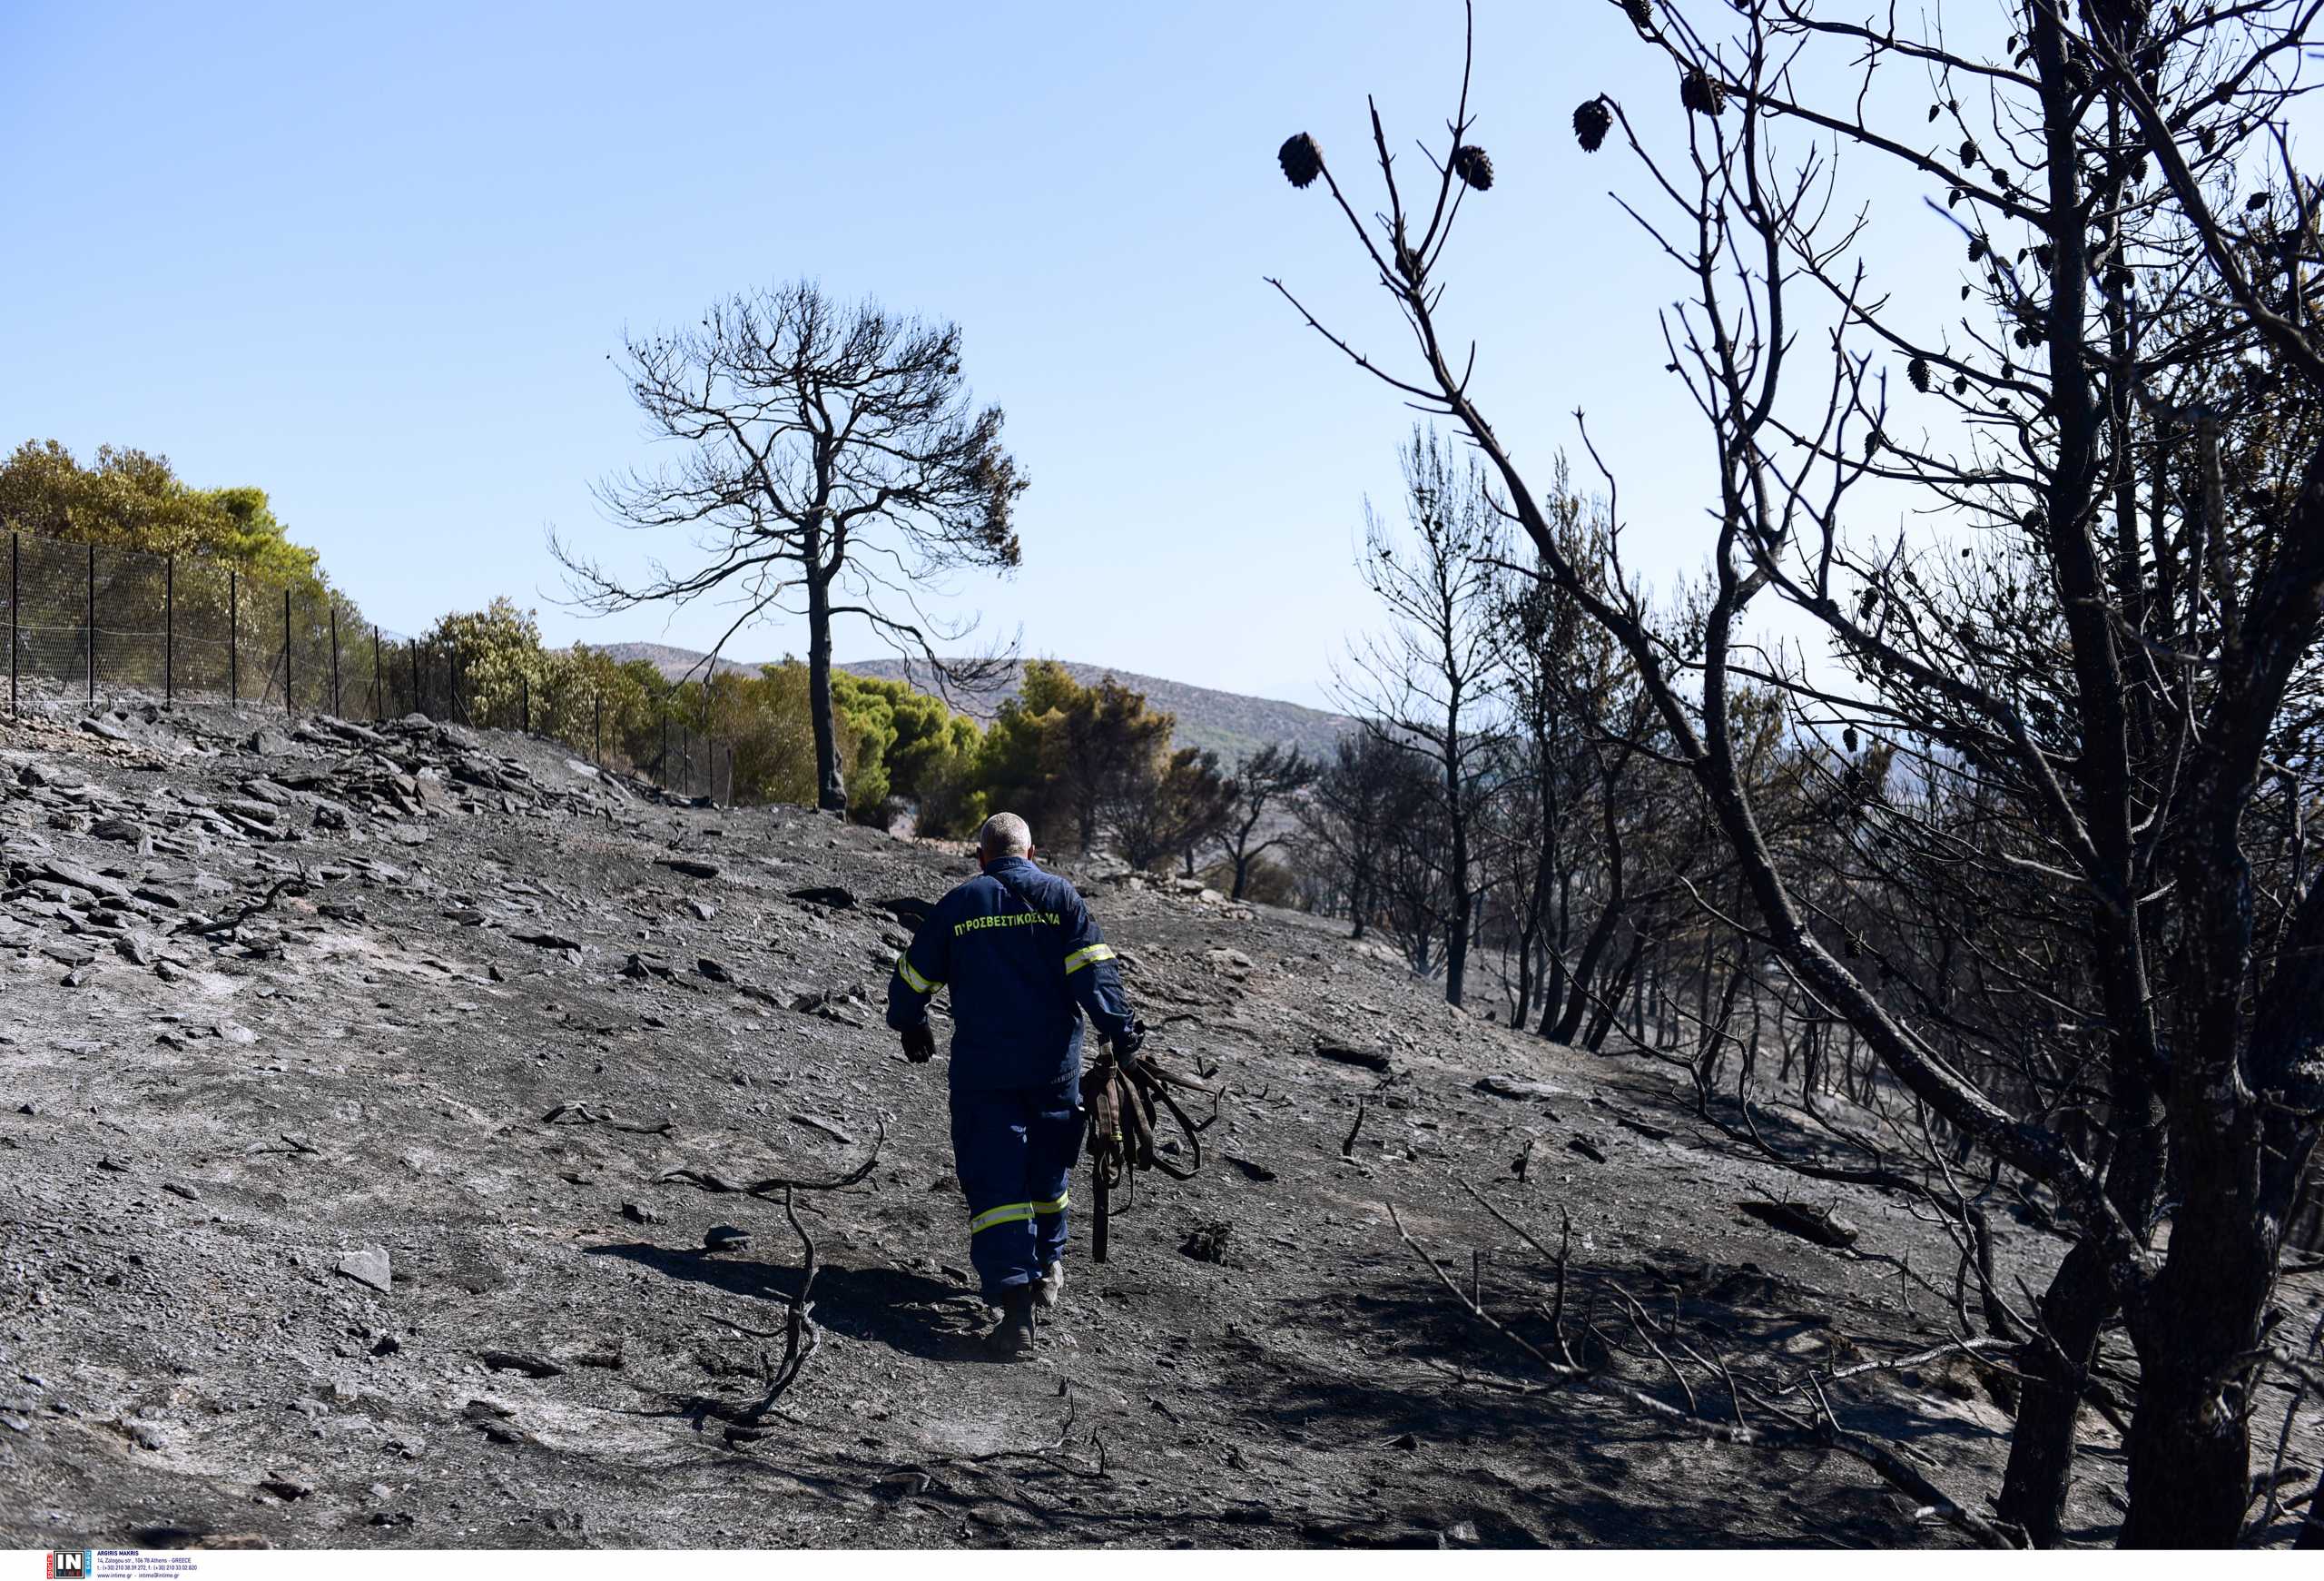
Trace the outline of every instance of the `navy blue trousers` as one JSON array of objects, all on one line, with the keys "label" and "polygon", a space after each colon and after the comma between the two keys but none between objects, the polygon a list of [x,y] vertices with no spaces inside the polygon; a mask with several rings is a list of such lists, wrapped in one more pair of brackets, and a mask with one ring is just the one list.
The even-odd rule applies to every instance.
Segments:
[{"label": "navy blue trousers", "polygon": [[1004,1291],[1039,1279],[1049,1262],[1062,1258],[1066,1245],[1068,1181],[1082,1145],[1086,1118],[1072,1087],[987,1092],[953,1091],[950,1097],[951,1131],[958,1174],[970,1215],[970,1257],[987,1299],[997,1302]]}]

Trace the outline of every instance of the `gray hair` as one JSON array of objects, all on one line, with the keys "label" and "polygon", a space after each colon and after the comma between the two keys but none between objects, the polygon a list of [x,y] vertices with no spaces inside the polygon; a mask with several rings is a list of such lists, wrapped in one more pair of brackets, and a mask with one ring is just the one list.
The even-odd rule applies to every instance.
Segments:
[{"label": "gray hair", "polygon": [[1034,847],[1031,832],[1024,818],[1015,814],[1004,812],[991,815],[980,828],[977,844],[980,853],[987,862],[1008,856],[1027,857]]}]

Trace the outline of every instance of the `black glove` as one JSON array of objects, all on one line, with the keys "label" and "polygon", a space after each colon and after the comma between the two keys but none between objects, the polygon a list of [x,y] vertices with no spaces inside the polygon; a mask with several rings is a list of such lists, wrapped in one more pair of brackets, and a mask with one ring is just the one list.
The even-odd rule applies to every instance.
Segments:
[{"label": "black glove", "polygon": [[1137,1053],[1147,1040],[1147,1029],[1142,1020],[1133,1018],[1126,1036],[1114,1041],[1112,1046],[1118,1059],[1127,1059]]},{"label": "black glove", "polygon": [[936,1043],[932,1029],[926,1022],[918,1025],[903,1029],[901,1035],[903,1051],[911,1062],[918,1063],[929,1062],[936,1052]]}]

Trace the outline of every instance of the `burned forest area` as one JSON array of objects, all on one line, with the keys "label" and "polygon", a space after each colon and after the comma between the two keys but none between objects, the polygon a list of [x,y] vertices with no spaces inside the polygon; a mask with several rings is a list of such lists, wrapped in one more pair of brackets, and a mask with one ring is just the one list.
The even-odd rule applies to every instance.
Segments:
[{"label": "burned forest area", "polygon": [[[2010,1428],[2010,1370],[1955,1343],[1958,1249],[1910,1200],[1748,1159],[1654,1061],[1575,1051],[1451,1008],[1391,952],[1314,916],[1228,902],[1192,883],[1076,869],[1165,1059],[1215,1090],[1189,1102],[1196,1135],[1162,1131],[1193,1180],[1146,1176],[1117,1208],[1102,1266],[1077,1219],[1070,1286],[1029,1367],[988,1363],[946,1128],[943,1065],[907,1065],[880,1020],[882,986],[911,918],[970,870],[960,845],[903,840],[793,808],[684,804],[531,738],[409,719],[369,726],[186,709],[19,720],[0,727],[8,1017],[0,1045],[0,1526],[14,1546],[620,1546],[1949,1545],[1968,1537],[1936,1497],[1994,1487]],[[2119,1428],[2102,1391],[2084,1412],[2068,1535],[2102,1541],[2120,1518]],[[2061,1246],[2034,1205],[1994,1219],[1997,1280],[2038,1290]],[[2318,1281],[2293,1276],[2284,1294],[2312,1324]],[[2313,1467],[2319,1446],[2302,1427],[2284,1463]],[[2281,1398],[2263,1404],[2256,1437],[2277,1442]]]}]

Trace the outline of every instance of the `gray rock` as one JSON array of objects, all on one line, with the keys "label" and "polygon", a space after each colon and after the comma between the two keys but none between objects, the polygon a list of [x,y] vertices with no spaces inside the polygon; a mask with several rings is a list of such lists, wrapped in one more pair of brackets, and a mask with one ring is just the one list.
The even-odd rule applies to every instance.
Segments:
[{"label": "gray rock", "polygon": [[1495,1075],[1484,1077],[1474,1083],[1472,1090],[1477,1092],[1518,1101],[1548,1101],[1563,1095],[1563,1090],[1546,1082]]},{"label": "gray rock", "polygon": [[1317,1057],[1334,1062],[1353,1065],[1385,1074],[1391,1068],[1390,1057],[1384,1051],[1344,1039],[1324,1038],[1317,1041],[1313,1051]]},{"label": "gray rock", "polygon": [[509,935],[513,942],[528,944],[546,949],[577,952],[582,949],[581,942],[576,939],[553,932],[543,931],[538,933],[513,934]]},{"label": "gray rock", "polygon": [[1745,1212],[1769,1225],[1820,1245],[1837,1250],[1852,1247],[1861,1235],[1860,1227],[1832,1210],[1805,1204],[1761,1200],[1747,1200],[1738,1204]]},{"label": "gray rock", "polygon": [[313,1472],[304,1467],[286,1467],[271,1471],[257,1484],[261,1489],[287,1502],[307,1497],[314,1492],[316,1487]]},{"label": "gray rock", "polygon": [[51,858],[41,864],[36,875],[64,885],[96,894],[113,897],[125,904],[133,897],[128,885],[78,864],[61,858]]},{"label": "gray rock", "polygon": [[392,1293],[390,1255],[383,1249],[363,1249],[343,1254],[333,1266],[336,1271],[378,1290]]}]

